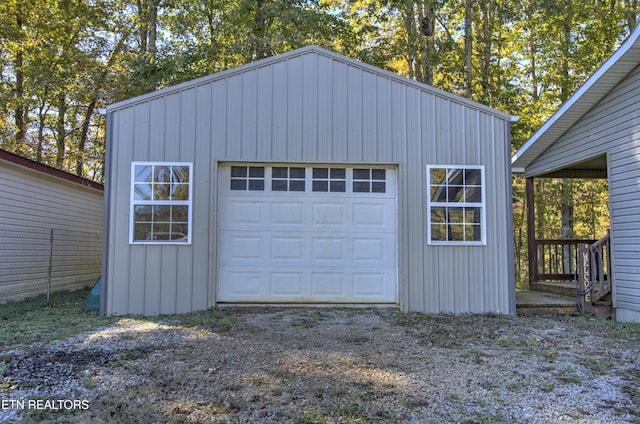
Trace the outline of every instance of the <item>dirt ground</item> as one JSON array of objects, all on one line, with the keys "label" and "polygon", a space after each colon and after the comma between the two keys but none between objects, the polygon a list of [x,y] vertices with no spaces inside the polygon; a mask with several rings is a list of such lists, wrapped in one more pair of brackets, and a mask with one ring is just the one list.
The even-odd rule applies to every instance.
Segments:
[{"label": "dirt ground", "polygon": [[219,310],[153,319],[121,318],[104,327],[56,342],[6,347],[0,351],[1,399],[0,422],[142,423],[445,423],[640,423],[640,326],[572,317],[444,316],[401,313],[390,309],[256,308],[240,310]]}]

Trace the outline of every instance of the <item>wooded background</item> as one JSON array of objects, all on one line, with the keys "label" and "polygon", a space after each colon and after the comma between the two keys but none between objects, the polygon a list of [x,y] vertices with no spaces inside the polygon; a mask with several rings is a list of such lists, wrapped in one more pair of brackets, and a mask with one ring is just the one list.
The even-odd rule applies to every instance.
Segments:
[{"label": "wooded background", "polygon": [[[314,44],[471,99],[521,117],[512,129],[514,151],[607,59],[637,24],[638,0],[232,0],[3,0],[0,4],[0,148],[97,181],[102,181],[105,134],[105,118],[97,112],[108,104],[310,44]],[[607,232],[608,216],[606,181],[578,180],[540,180],[537,184],[538,207],[536,218],[540,238],[599,238]],[[514,187],[516,258],[519,282],[526,277],[526,226],[524,222],[524,183],[516,176]]]}]

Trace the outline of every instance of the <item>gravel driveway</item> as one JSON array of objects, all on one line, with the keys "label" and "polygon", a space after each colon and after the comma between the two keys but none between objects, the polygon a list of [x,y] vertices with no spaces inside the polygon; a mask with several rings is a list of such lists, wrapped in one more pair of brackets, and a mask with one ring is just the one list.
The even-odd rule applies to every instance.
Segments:
[{"label": "gravel driveway", "polygon": [[388,309],[282,309],[258,308],[249,310],[216,310],[205,313],[154,319],[123,318],[106,327],[62,341],[26,346],[7,347],[0,352],[1,398],[0,423],[20,419],[27,422],[128,423],[174,422],[179,423],[413,423],[438,422],[483,423],[640,423],[640,326],[567,317],[435,316],[404,314]]}]

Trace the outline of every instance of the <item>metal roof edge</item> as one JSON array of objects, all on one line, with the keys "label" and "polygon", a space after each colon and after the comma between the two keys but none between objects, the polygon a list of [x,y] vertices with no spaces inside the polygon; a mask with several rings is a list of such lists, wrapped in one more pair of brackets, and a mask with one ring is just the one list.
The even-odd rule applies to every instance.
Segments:
[{"label": "metal roof edge", "polygon": [[134,104],[143,102],[168,95],[169,94],[183,90],[192,88],[218,80],[232,75],[241,73],[247,70],[257,68],[281,61],[297,55],[301,55],[314,50],[323,50],[318,47],[311,45],[272,56],[218,72],[157,90],[117,102],[106,107],[106,113],[116,110],[128,107]]},{"label": "metal roof edge", "polygon": [[[636,44],[640,38],[640,26],[638,26],[627,38],[622,44],[585,82],[566,102],[561,105],[558,109],[533,135],[512,157],[511,164],[514,166],[525,168],[531,164],[539,155],[528,159],[520,160],[535,143],[539,140],[574,106],[618,63]],[[625,78],[627,74],[615,80],[614,86]],[[607,94],[604,94],[592,103],[594,105],[603,98]],[[637,61],[640,63],[640,56]],[[551,140],[551,144],[556,140]]]},{"label": "metal roof edge", "polygon": [[458,103],[463,104],[513,122],[519,118],[491,107],[417,81],[405,77],[392,72],[314,45],[310,45],[242,65],[168,87],[115,103],[107,106],[107,113],[128,107],[134,104],[144,102],[176,92],[192,88],[250,70],[266,66],[310,53],[315,53],[385,77],[399,82],[403,84],[412,86]]},{"label": "metal roof edge", "polygon": [[100,191],[104,191],[104,185],[102,184],[76,175],[27,158],[5,150],[0,149],[0,159],[5,161],[22,167],[30,170],[46,174],[86,187],[95,189]]},{"label": "metal roof edge", "polygon": [[517,121],[518,117],[486,105],[429,85],[406,77],[373,65],[324,49],[316,47],[316,52],[348,64],[385,77],[403,84],[411,86],[458,103],[466,105],[500,117],[511,122]]}]

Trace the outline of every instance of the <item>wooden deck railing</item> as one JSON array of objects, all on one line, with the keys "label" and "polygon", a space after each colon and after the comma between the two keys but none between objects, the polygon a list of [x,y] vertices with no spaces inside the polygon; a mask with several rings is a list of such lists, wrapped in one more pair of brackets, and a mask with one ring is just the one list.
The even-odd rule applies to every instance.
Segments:
[{"label": "wooden deck railing", "polygon": [[593,284],[593,290],[594,294],[593,299],[594,302],[602,298],[611,292],[611,284],[610,243],[610,235],[608,234],[590,246],[590,249],[593,254],[591,260],[591,268]]},{"label": "wooden deck railing", "polygon": [[578,309],[584,315],[592,315],[603,318],[608,318],[612,316],[612,289],[614,282],[611,277],[611,263],[610,236],[608,234],[599,240],[529,240],[529,260],[530,282],[559,283],[551,284],[535,285],[533,290],[537,290],[562,293],[569,288],[559,282],[575,281],[575,293],[578,299]]},{"label": "wooden deck railing", "polygon": [[534,281],[573,281],[576,276],[576,261],[579,244],[592,244],[596,242],[595,240],[547,240],[535,240],[535,253],[532,258],[533,262],[529,265],[535,270]]}]

